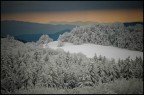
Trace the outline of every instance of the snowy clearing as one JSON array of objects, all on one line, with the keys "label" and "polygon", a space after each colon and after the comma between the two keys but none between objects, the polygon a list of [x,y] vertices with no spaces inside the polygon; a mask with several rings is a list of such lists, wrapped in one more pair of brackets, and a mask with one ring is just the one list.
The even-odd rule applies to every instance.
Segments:
[{"label": "snowy clearing", "polygon": [[135,59],[137,55],[137,57],[142,57],[143,60],[143,52],[135,51],[124,49],[119,48],[111,46],[106,46],[91,44],[74,45],[71,43],[64,42],[64,46],[60,47],[57,47],[58,43],[58,41],[55,41],[53,42],[48,43],[48,46],[53,49],[56,49],[60,48],[67,52],[68,50],[71,53],[80,53],[80,52],[87,56],[89,58],[95,57],[94,56],[96,52],[97,56],[101,55],[106,57],[107,58],[112,59],[110,58],[115,58],[113,59],[118,60],[119,58],[122,59],[126,59],[129,55],[131,59]]}]

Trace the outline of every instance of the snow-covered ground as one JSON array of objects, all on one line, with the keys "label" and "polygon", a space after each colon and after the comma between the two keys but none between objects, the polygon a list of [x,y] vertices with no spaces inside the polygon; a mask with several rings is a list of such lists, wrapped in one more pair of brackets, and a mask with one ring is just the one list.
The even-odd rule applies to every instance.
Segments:
[{"label": "snow-covered ground", "polygon": [[101,55],[106,57],[107,58],[112,59],[110,58],[115,58],[113,59],[118,60],[120,57],[120,59],[124,59],[128,57],[129,55],[131,59],[135,59],[137,55],[138,58],[139,57],[141,56],[143,60],[143,52],[135,51],[124,49],[119,48],[111,46],[106,46],[91,44],[74,45],[72,43],[68,43],[66,42],[65,41],[64,46],[61,47],[57,47],[58,43],[58,41],[55,41],[53,42],[48,43],[48,46],[53,49],[57,49],[60,48],[64,50],[65,51],[69,51],[71,53],[80,53],[80,52],[84,54],[85,55],[90,58],[94,57],[94,56],[96,52],[97,56]]}]

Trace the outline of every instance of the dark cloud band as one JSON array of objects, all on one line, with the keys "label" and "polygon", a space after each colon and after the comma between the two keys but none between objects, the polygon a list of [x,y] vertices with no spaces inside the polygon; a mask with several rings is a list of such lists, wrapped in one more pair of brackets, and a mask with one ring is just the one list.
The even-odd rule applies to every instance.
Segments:
[{"label": "dark cloud band", "polygon": [[143,1],[2,1],[1,4],[1,12],[4,13],[15,13],[32,12],[49,12],[54,11],[58,12],[69,11],[74,11],[91,10],[98,10],[115,9],[142,9],[143,7]]}]

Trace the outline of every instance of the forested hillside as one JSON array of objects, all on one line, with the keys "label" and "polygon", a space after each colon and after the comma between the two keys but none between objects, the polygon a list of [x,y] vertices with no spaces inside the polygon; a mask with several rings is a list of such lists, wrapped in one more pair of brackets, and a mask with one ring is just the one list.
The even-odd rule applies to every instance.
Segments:
[{"label": "forested hillside", "polygon": [[[77,94],[86,93],[91,93],[95,94],[97,93],[104,94],[115,93],[119,94],[124,93],[136,93],[143,94],[143,60],[140,58],[136,58],[135,60],[131,60],[128,58],[124,60],[120,60],[116,63],[114,59],[110,60],[102,56],[95,55],[94,58],[88,58],[81,53],[77,54],[71,54],[60,49],[55,50],[48,48],[44,48],[38,47],[36,43],[27,43],[25,44],[21,42],[17,41],[12,37],[8,36],[7,38],[1,38],[1,93],[36,93],[36,92],[41,93],[45,93],[46,90],[48,94],[49,93]],[[28,92],[33,90],[34,92]],[[44,91],[40,89],[45,89]]]},{"label": "forested hillside", "polygon": [[130,50],[143,51],[143,26],[142,24],[138,24],[131,26],[124,26],[124,24],[122,23],[100,23],[96,24],[89,25],[83,26],[81,26],[74,28],[71,32],[67,33],[67,32],[62,35],[60,35],[59,39],[60,41],[69,42],[76,44],[76,45],[84,43],[92,43],[100,45],[104,45],[108,46],[111,45],[116,47],[130,49]]}]

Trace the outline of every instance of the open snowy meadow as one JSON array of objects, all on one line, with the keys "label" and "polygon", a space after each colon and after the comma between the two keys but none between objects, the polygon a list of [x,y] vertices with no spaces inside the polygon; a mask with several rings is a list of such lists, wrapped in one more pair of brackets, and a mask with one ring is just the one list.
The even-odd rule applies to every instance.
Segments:
[{"label": "open snowy meadow", "polygon": [[123,49],[111,46],[106,46],[91,44],[87,43],[89,44],[75,45],[73,45],[73,43],[64,42],[64,45],[62,47],[58,47],[58,41],[55,41],[48,43],[48,47],[43,47],[45,48],[49,48],[56,49],[60,48],[67,52],[74,53],[81,53],[85,55],[89,58],[93,58],[95,54],[98,56],[103,55],[101,56],[105,56],[105,57],[110,59],[114,59],[118,61],[118,59],[127,59],[125,58],[130,57],[130,59],[134,59],[132,60],[136,59],[136,55],[137,57],[141,57],[143,60],[143,52],[130,50],[126,49]]}]

